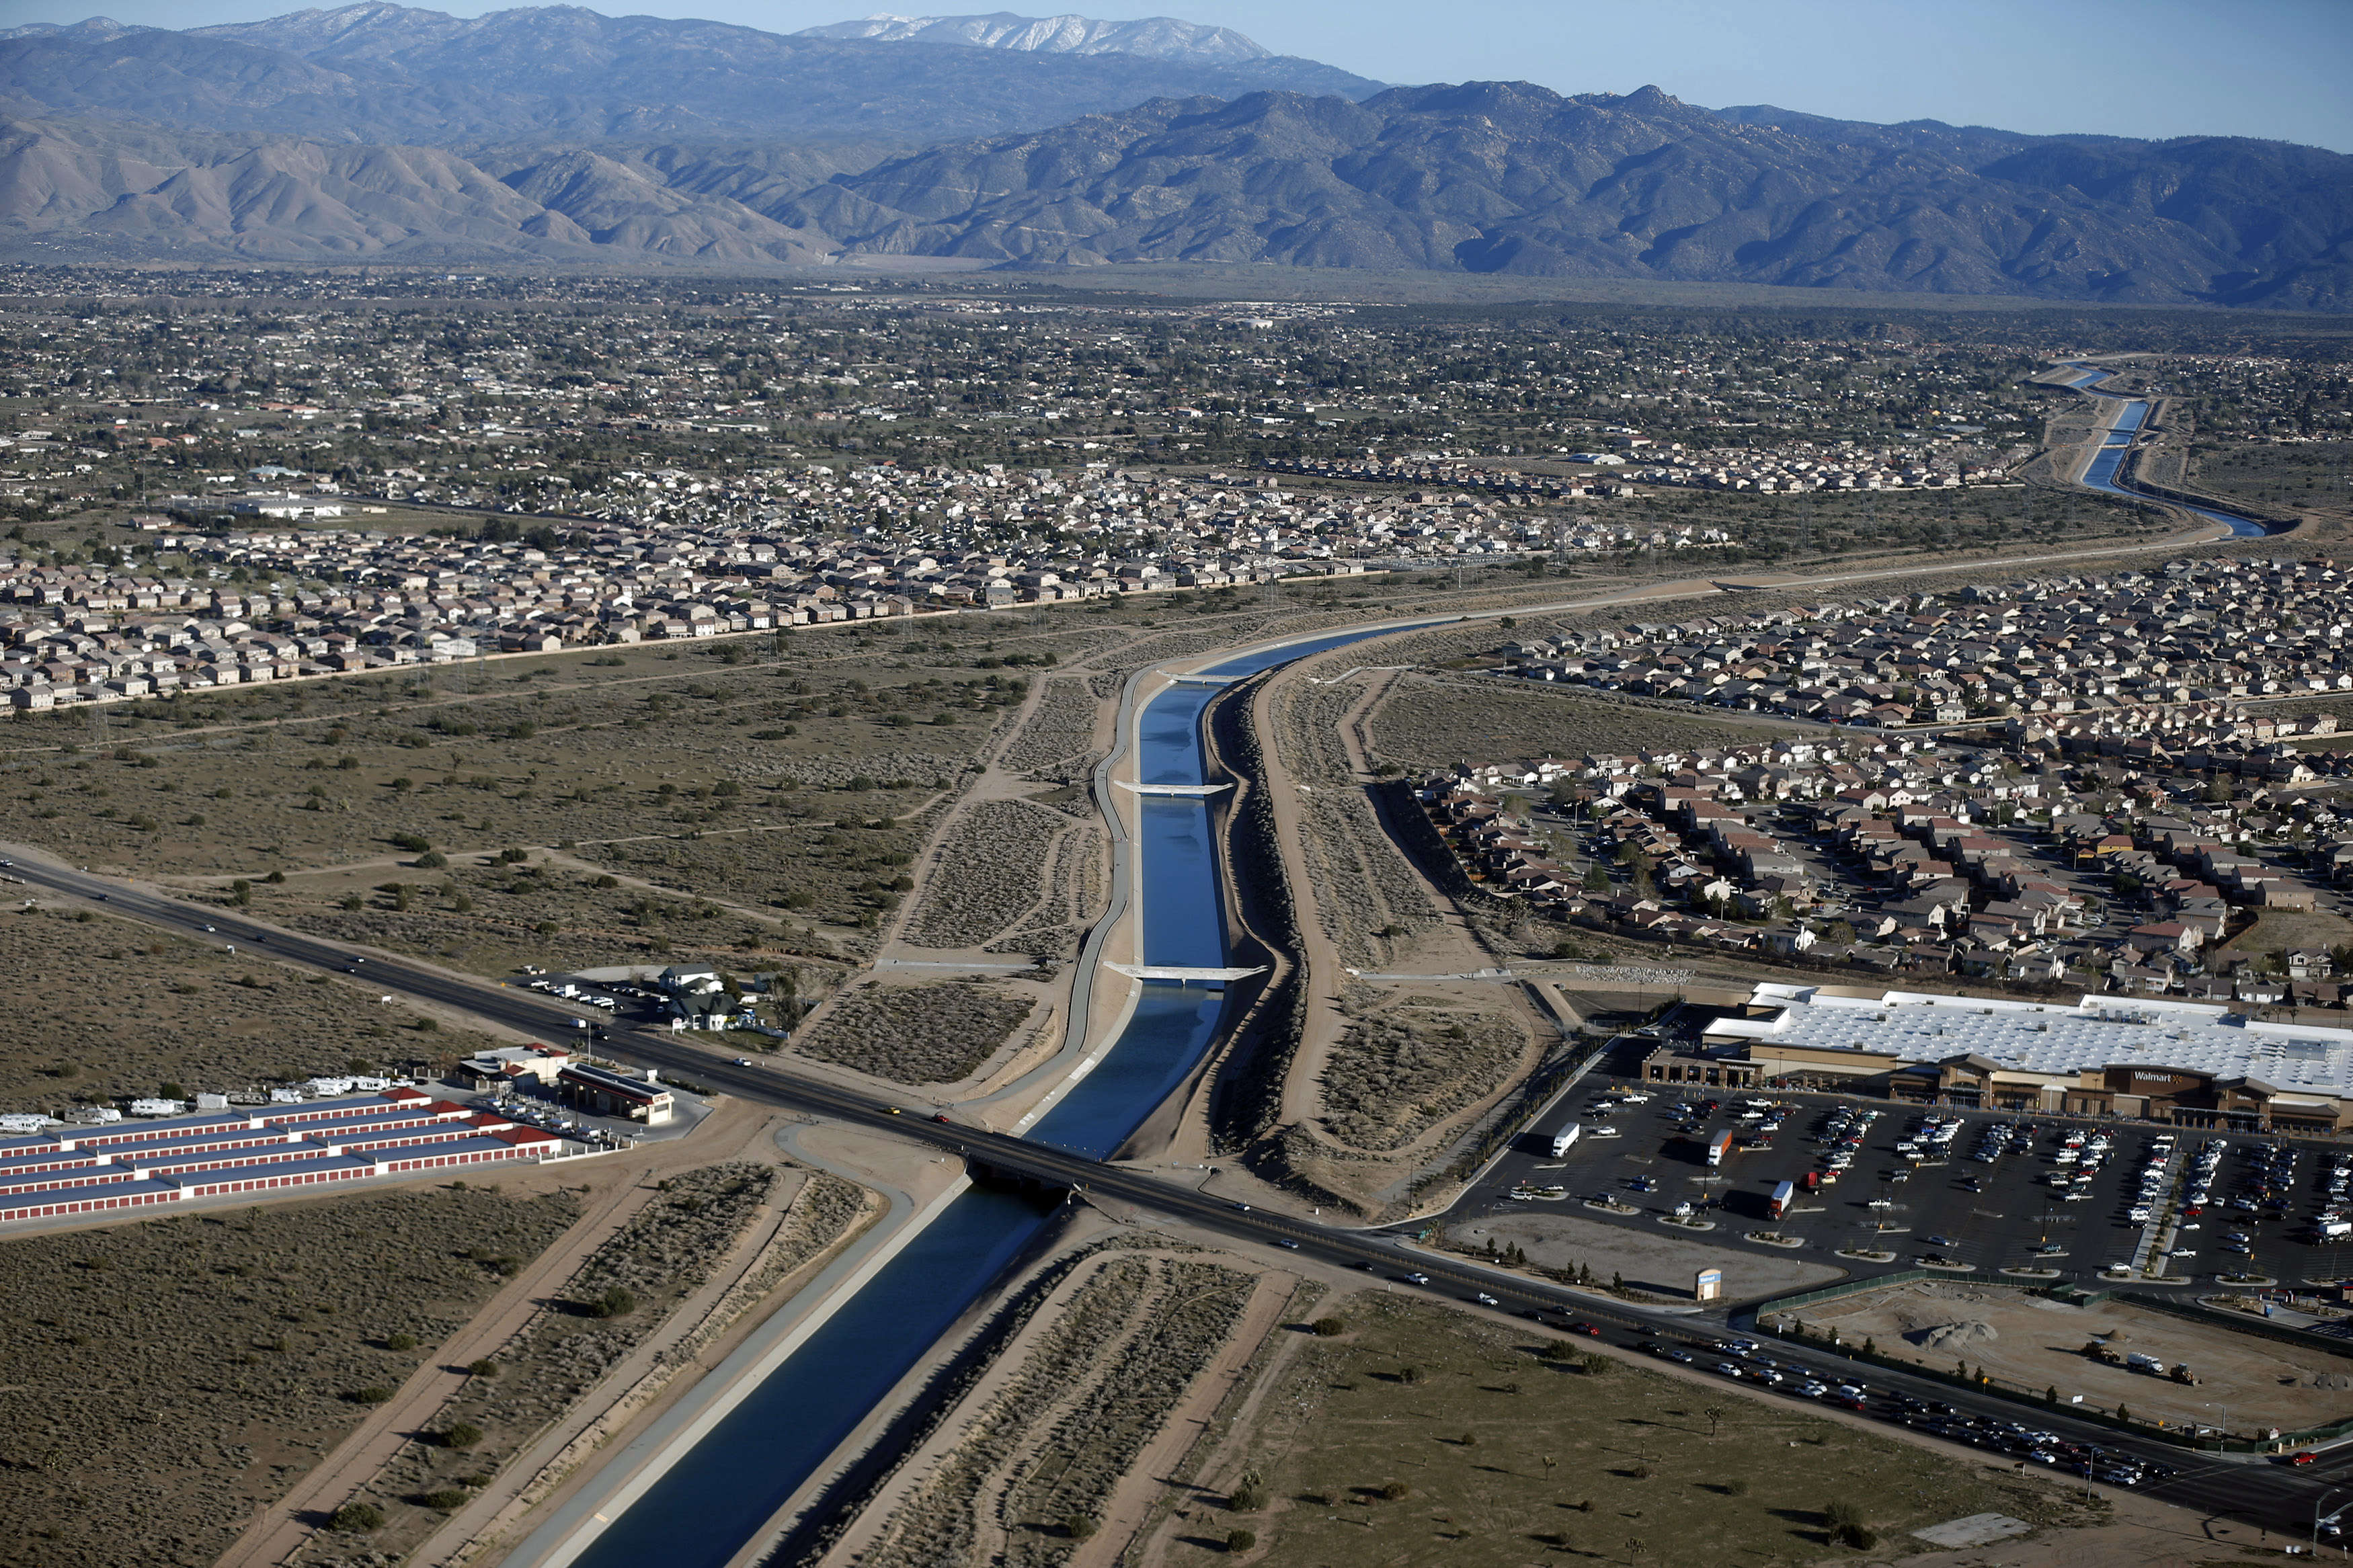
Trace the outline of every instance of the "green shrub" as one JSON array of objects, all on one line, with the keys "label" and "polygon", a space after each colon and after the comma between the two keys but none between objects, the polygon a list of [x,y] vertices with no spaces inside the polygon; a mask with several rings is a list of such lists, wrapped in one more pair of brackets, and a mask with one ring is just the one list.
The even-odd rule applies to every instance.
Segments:
[{"label": "green shrub", "polygon": [[419,1342],[415,1335],[406,1332],[396,1332],[387,1337],[385,1342],[385,1349],[396,1352],[408,1352],[417,1349]]},{"label": "green shrub", "polygon": [[1877,1535],[1867,1524],[1860,1508],[1851,1500],[1841,1499],[1833,1501],[1822,1510],[1822,1516],[1833,1542],[1855,1550],[1867,1550],[1877,1542]]},{"label": "green shrub", "polygon": [[419,1495],[415,1500],[422,1506],[444,1512],[453,1512],[470,1501],[471,1494],[462,1489],[453,1487],[440,1489]]},{"label": "green shrub", "polygon": [[482,1358],[469,1363],[466,1370],[470,1375],[477,1377],[493,1377],[499,1374],[501,1368],[498,1363],[488,1358]]},{"label": "green shrub", "polygon": [[639,1303],[634,1293],[624,1287],[616,1285],[607,1289],[588,1305],[588,1316],[600,1319],[608,1319],[628,1315],[638,1310]]},{"label": "green shrub", "polygon": [[1229,1497],[1227,1506],[1231,1511],[1242,1513],[1261,1511],[1267,1505],[1267,1495],[1262,1486],[1253,1481],[1246,1480],[1235,1488]]},{"label": "green shrub", "polygon": [[1345,1321],[1334,1316],[1326,1316],[1315,1320],[1312,1325],[1313,1331],[1320,1337],[1332,1338],[1346,1333],[1347,1326]]},{"label": "green shrub", "polygon": [[1255,1532],[1248,1529],[1236,1527],[1228,1531],[1225,1540],[1226,1550],[1230,1552],[1239,1552],[1250,1551],[1258,1543]]},{"label": "green shrub", "polygon": [[459,1421],[443,1429],[438,1435],[438,1441],[441,1447],[460,1451],[470,1449],[481,1442],[484,1435],[479,1426],[470,1422]]},{"label": "green shrub", "polygon": [[384,1523],[384,1515],[380,1508],[369,1502],[355,1500],[341,1505],[330,1518],[329,1528],[341,1532],[357,1533],[374,1531]]}]

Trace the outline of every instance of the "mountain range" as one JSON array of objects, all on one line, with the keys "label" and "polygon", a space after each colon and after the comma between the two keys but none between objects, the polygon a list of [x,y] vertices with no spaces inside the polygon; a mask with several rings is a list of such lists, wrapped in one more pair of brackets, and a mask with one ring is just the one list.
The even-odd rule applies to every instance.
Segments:
[{"label": "mountain range", "polygon": [[68,27],[19,27],[0,40],[0,113],[94,119],[351,143],[396,142],[460,148],[500,138],[838,140],[889,139],[902,146],[1046,126],[1168,95],[1232,96],[1271,88],[1359,98],[1381,85],[1318,62],[1286,58],[976,47],[956,44],[781,35],[715,22],[603,15],[574,5],[518,8],[471,18],[369,0],[331,11],[305,10],[262,21],[181,31],[121,26],[100,17]]},{"label": "mountain range", "polygon": [[73,253],[259,259],[673,259],[748,266],[898,255],[1013,267],[1200,262],[1722,282],[2146,303],[2353,309],[2353,156],[2252,139],[2036,136],[1927,121],[1880,126],[1757,106],[1704,110],[1657,89],[1568,97],[1523,82],[1387,88],[1315,62],[1270,55],[1241,35],[1163,18],[876,17],[787,37],[706,22],[615,17],[563,5],[464,19],[374,1],[190,33],[90,22],[0,36],[0,247],[26,256]]},{"label": "mountain range", "polygon": [[1110,22],[1071,15],[1035,19],[1005,12],[980,16],[908,17],[884,15],[805,29],[796,36],[931,43],[1038,52],[1091,54],[1121,53],[1202,63],[1236,63],[1268,58],[1271,52],[1238,31],[1164,17]]}]

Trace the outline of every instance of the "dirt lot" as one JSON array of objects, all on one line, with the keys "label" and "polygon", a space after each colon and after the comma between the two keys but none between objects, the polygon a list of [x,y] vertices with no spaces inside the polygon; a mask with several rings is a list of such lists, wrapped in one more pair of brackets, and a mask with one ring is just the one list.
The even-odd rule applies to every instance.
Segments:
[{"label": "dirt lot", "polygon": [[1524,1060],[1530,1044],[1524,1022],[1515,1011],[1455,995],[1381,994],[1377,1000],[1359,995],[1370,988],[1353,985],[1344,1002],[1353,1019],[1333,1048],[1321,1079],[1324,1130],[1341,1143],[1367,1152],[1394,1152],[1419,1137],[1434,1125],[1495,1091]]},{"label": "dirt lot", "polygon": [[[1721,1247],[1677,1235],[1662,1225],[1647,1231],[1564,1213],[1541,1212],[1496,1215],[1449,1229],[1449,1241],[1457,1247],[1481,1250],[1492,1239],[1498,1248],[1517,1245],[1539,1268],[1569,1270],[1583,1267],[1605,1283],[1616,1275],[1629,1287],[1688,1300],[1694,1273],[1706,1267],[1723,1269],[1725,1298],[1734,1300],[1784,1294],[1818,1286],[1845,1275],[1843,1268],[1808,1259],[1807,1253],[1753,1247]],[[1576,1208],[1575,1199],[1545,1207]]]},{"label": "dirt lot", "polygon": [[[121,707],[103,715],[101,744],[86,725],[10,724],[0,742],[0,800],[16,837],[101,869],[126,868],[215,889],[282,872],[274,900],[334,910],[404,881],[441,916],[512,936],[579,931],[631,957],[657,938],[713,947],[756,932],[696,925],[736,906],[855,951],[894,903],[924,828],[915,814],[957,784],[1034,676],[995,654],[907,635],[895,643],[841,639],[817,658],[732,642],[718,647],[619,650],[330,682],[307,682]],[[563,885],[480,885],[466,871],[480,857],[526,846],[574,847],[589,873]]]},{"label": "dirt lot", "polygon": [[903,933],[911,944],[946,950],[982,946],[1027,923],[1050,889],[1043,873],[1058,836],[1072,830],[1073,820],[1063,813],[1019,800],[983,800],[970,805],[936,850],[937,867]]},{"label": "dirt lot", "polygon": [[916,986],[871,985],[853,990],[836,1000],[793,1044],[793,1051],[904,1084],[949,1083],[966,1078],[992,1056],[1033,1013],[1039,999],[1033,993],[965,979]]},{"label": "dirt lot", "polygon": [[[2206,1400],[2227,1400],[2234,1429],[2272,1426],[2290,1431],[2344,1417],[2353,1398],[2345,1389],[2315,1386],[2316,1375],[2353,1373],[2353,1362],[2113,1300],[2084,1310],[2018,1291],[1942,1282],[1919,1282],[1821,1304],[1802,1313],[1809,1327],[1835,1326],[1848,1339],[1870,1338],[1880,1351],[1949,1371],[1957,1357],[1992,1375],[2031,1387],[2056,1387],[2063,1399],[2077,1394],[2106,1409],[2126,1404],[2136,1417],[2211,1423],[2218,1417]],[[2194,1388],[2097,1363],[2081,1352],[2094,1335],[2108,1335],[2115,1349],[2189,1363],[2206,1386]],[[1998,1337],[1973,1339],[1959,1348],[1933,1348],[1921,1341],[1934,1330],[1955,1323],[1986,1323]]]},{"label": "dirt lot", "polygon": [[[2083,1517],[2063,1489],[2041,1478],[2011,1478],[1790,1408],[1729,1395],[1508,1324],[1404,1298],[1366,1291],[1323,1306],[1346,1327],[1339,1338],[1302,1337],[1251,1416],[1208,1462],[1145,1557],[1161,1564],[1203,1563],[1236,1527],[1255,1533],[1262,1563],[1282,1566],[1420,1562],[1518,1568],[1548,1547],[1555,1557],[1668,1563],[1727,1561],[1803,1563],[1849,1555],[1831,1542],[1826,1510],[1840,1499],[1853,1504],[1874,1542],[1975,1511],[1997,1511],[2042,1525]],[[1230,1506],[1255,1477],[1264,1498],[1247,1511]]]},{"label": "dirt lot", "polygon": [[527,1198],[448,1185],[0,1241],[0,1563],[11,1568],[127,1568],[211,1563],[234,1539],[259,1501],[278,1496],[366,1413],[362,1391],[395,1389],[519,1268],[574,1223],[580,1203],[568,1192]]},{"label": "dirt lot", "polygon": [[445,1028],[419,1032],[413,1009],[382,1006],[376,994],[328,976],[301,974],[104,915],[37,912],[0,914],[0,972],[16,976],[71,976],[70,984],[19,985],[0,1019],[0,1108],[55,1112],[69,1106],[162,1093],[172,1084],[192,1092],[224,1092],[342,1071],[452,1059],[491,1044],[487,1037]]},{"label": "dirt lot", "polygon": [[1124,1472],[1155,1438],[1203,1370],[1219,1355],[1258,1295],[1256,1276],[1181,1253],[1156,1256],[1115,1247],[1042,1272],[1006,1309],[1008,1322],[1027,1318],[1026,1327],[976,1384],[971,1397],[921,1455],[913,1472],[891,1488],[884,1518],[861,1521],[853,1561],[879,1568],[921,1568],[994,1560],[1018,1568],[1058,1568],[1103,1520]]},{"label": "dirt lot", "polygon": [[1603,700],[1534,682],[1451,675],[1416,674],[1401,679],[1373,711],[1366,726],[1375,760],[1414,769],[1535,757],[1577,758],[1596,752],[1624,752],[1644,748],[1760,743],[1786,731],[1766,723],[1737,723]]},{"label": "dirt lot", "polygon": [[2343,477],[2353,458],[2353,444],[2336,442],[2283,445],[2235,442],[2198,443],[2191,458],[2190,483],[2219,496],[2244,498],[2261,503],[2293,508],[2323,505],[2344,498]]},{"label": "dirt lot", "polygon": [[2224,945],[2224,951],[2239,953],[2258,954],[2303,949],[2332,949],[2353,942],[2353,921],[2327,912],[2268,909],[2258,911],[2253,925]]}]

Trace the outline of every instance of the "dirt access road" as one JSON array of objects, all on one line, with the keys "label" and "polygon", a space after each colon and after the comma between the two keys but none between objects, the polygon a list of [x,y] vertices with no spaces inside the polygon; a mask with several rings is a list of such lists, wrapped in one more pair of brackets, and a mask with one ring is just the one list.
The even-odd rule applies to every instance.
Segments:
[{"label": "dirt access road", "polygon": [[586,1214],[563,1237],[515,1276],[481,1310],[276,1503],[261,1512],[216,1563],[215,1568],[273,1568],[317,1532],[323,1520],[382,1469],[468,1381],[467,1365],[495,1355],[597,1248],[627,1224],[655,1194],[654,1184],[666,1173],[722,1162],[768,1147],[765,1132],[777,1114],[770,1108],[730,1100],[689,1137],[643,1144],[631,1151],[520,1173],[500,1172],[501,1184],[524,1191],[576,1184],[591,1189]]}]

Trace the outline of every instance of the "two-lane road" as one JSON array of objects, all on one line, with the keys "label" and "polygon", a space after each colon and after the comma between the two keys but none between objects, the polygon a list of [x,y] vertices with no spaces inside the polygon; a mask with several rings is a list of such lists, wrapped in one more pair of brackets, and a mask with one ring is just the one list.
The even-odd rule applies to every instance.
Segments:
[{"label": "two-lane road", "polygon": [[[1553,1323],[1579,1319],[1618,1346],[1715,1338],[1717,1322],[1683,1314],[1653,1312],[1409,1247],[1392,1235],[1332,1227],[1228,1203],[1169,1182],[1041,1143],[942,1119],[755,1059],[749,1067],[664,1033],[623,1027],[597,1044],[606,1054],[741,1096],[931,1143],[997,1171],[1095,1194],[1249,1242],[1282,1247],[1324,1263],[1363,1269],[1390,1282],[1474,1302],[1483,1296],[1498,1307]],[[237,913],[164,898],[118,881],[19,854],[4,874],[185,935],[335,973],[350,973],[376,993],[441,1005],[556,1041],[577,1040],[576,1012],[537,994],[273,928]],[[1775,1346],[1775,1358],[1810,1366],[1833,1382],[1860,1373],[1873,1388],[1942,1401],[1973,1414],[2024,1420],[2106,1450],[2179,1467],[2179,1474],[2144,1489],[2170,1501],[2245,1519],[2295,1535],[2310,1528],[2314,1500],[2348,1479],[2344,1459],[2303,1468],[2223,1460],[2183,1450],[1875,1366],[1862,1369],[1817,1350]]]}]

